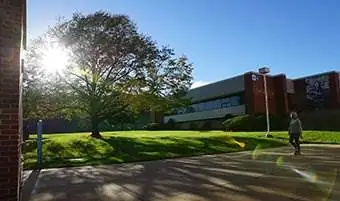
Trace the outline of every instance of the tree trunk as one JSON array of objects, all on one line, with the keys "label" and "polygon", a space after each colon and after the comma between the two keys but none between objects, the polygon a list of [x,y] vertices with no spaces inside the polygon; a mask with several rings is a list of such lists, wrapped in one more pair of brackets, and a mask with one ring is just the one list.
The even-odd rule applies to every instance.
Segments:
[{"label": "tree trunk", "polygon": [[99,131],[99,122],[96,117],[92,117],[91,121],[92,131],[90,136],[96,138],[102,138],[102,137]]}]

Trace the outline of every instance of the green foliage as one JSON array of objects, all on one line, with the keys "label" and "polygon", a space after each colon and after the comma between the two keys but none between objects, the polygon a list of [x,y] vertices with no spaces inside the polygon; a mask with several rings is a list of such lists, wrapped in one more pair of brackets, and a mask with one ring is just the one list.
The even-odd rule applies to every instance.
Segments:
[{"label": "green foliage", "polygon": [[[148,36],[138,32],[136,24],[130,20],[128,16],[118,15],[102,12],[96,12],[88,15],[75,14],[69,19],[61,20],[43,36],[33,41],[27,51],[24,75],[24,91],[23,95],[24,109],[24,117],[27,119],[44,118],[89,119],[88,125],[90,125],[94,136],[99,136],[99,130],[109,130],[117,127],[124,127],[128,124],[133,124],[140,119],[136,114],[146,111],[166,111],[171,108],[186,104],[187,100],[182,99],[183,95],[190,87],[192,79],[192,65],[185,56],[176,57],[174,50],[168,47],[161,47]],[[45,49],[59,47],[68,52],[70,57],[67,69],[56,76],[43,71],[43,56]],[[83,124],[84,129],[89,127]]]},{"label": "green foliage", "polygon": [[[239,115],[241,116],[236,116],[228,119],[223,122],[224,128],[228,131],[262,131],[266,130],[266,117],[261,115],[262,116],[244,115]],[[288,127],[288,118],[283,116],[271,116],[270,118],[270,122],[271,130],[286,130]]]},{"label": "green foliage", "polygon": [[199,126],[197,122],[191,122],[189,126],[190,130],[199,130]]},{"label": "green foliage", "polygon": [[25,54],[25,60],[23,74],[23,115],[24,119],[40,119],[52,117],[59,117],[64,115],[63,110],[59,109],[62,102],[68,102],[64,95],[63,91],[65,86],[61,83],[59,78],[57,76],[47,73],[44,67],[42,62],[44,53],[46,50],[46,37],[40,37],[36,39],[31,41],[29,46]]},{"label": "green foliage", "polygon": [[70,51],[71,60],[66,72],[61,76],[68,87],[64,92],[70,92],[73,96],[67,103],[70,112],[77,110],[82,112],[91,118],[92,132],[93,136],[99,136],[100,123],[107,120],[111,123],[120,123],[124,120],[132,121],[136,119],[133,113],[143,111],[162,111],[181,103],[181,96],[190,88],[192,77],[192,66],[184,56],[176,59],[174,50],[167,47],[159,47],[150,37],[139,33],[135,24],[126,15],[115,15],[103,12],[97,12],[89,15],[75,14],[70,20],[61,21],[49,31],[48,35],[55,41],[62,44]]},{"label": "green foliage", "polygon": [[299,114],[299,117],[302,122],[302,125],[305,130],[321,130],[336,131],[340,131],[340,125],[339,121],[340,117],[340,110],[336,110],[332,109],[334,110],[321,110],[309,112],[304,112]]},{"label": "green foliage", "polygon": [[146,130],[164,130],[164,128],[165,128],[163,124],[159,123],[149,123],[145,125],[144,128]]},{"label": "green foliage", "polygon": [[[321,130],[336,131],[340,131],[340,125],[338,120],[340,117],[340,110],[321,110],[315,111],[303,112],[299,114],[299,117],[302,122],[303,130]],[[242,115],[226,119],[223,123],[226,130],[239,131],[262,131],[266,130],[266,120],[265,116],[260,116]],[[289,123],[288,117],[282,116],[271,116],[270,119],[271,130],[287,130]]]},{"label": "green foliage", "polygon": [[212,130],[212,123],[209,121],[207,121],[203,123],[200,128],[201,131],[205,131]]}]

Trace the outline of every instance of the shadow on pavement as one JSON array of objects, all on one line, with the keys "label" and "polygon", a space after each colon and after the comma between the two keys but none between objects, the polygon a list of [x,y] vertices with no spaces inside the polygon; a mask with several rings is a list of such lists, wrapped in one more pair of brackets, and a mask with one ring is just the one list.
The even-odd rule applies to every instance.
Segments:
[{"label": "shadow on pavement", "polygon": [[29,201],[29,199],[34,189],[36,183],[38,179],[40,173],[40,169],[35,169],[37,170],[29,171],[25,171],[23,178],[23,185],[21,193],[22,201]]},{"label": "shadow on pavement", "polygon": [[42,200],[109,200],[127,201],[137,200],[150,201],[167,200],[214,201],[225,200],[234,201],[238,200],[246,201],[265,200],[286,201],[333,200],[340,197],[340,182],[336,172],[340,165],[340,147],[303,147],[303,156],[292,157],[290,148],[285,148],[265,150],[256,150],[252,152],[215,155],[149,162],[130,164],[90,167],[47,169],[40,172],[38,184],[32,197],[31,201]]}]

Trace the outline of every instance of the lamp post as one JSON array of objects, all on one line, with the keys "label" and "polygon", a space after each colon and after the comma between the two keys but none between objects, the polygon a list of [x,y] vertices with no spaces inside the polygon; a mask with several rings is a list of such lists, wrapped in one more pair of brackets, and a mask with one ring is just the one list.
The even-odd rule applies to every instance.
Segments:
[{"label": "lamp post", "polygon": [[265,137],[269,137],[270,135],[270,125],[269,110],[268,97],[267,86],[266,73],[267,75],[270,71],[271,70],[267,67],[263,67],[259,69],[259,73],[263,75],[264,87],[265,104],[266,114],[267,131],[265,135]]}]

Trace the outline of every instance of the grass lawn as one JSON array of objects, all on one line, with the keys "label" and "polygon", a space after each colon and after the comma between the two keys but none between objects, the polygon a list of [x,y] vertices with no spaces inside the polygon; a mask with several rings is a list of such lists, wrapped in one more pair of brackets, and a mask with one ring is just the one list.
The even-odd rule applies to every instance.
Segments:
[{"label": "grass lawn", "polygon": [[[288,145],[288,136],[286,132],[273,132],[273,138],[267,138],[263,137],[264,133],[255,132],[249,133],[244,132],[230,133],[219,131],[199,132],[201,131],[127,131],[125,132],[106,132],[102,133],[104,139],[97,139],[89,138],[89,133],[55,134],[47,134],[43,136],[43,153],[44,167],[57,167],[108,164],[151,160],[178,157],[231,152],[247,150],[252,150],[256,147],[267,148]],[[340,144],[340,132],[304,131],[304,143],[325,143]],[[35,136],[31,136],[25,143],[23,148],[24,158],[24,168],[29,169],[34,168],[36,164],[36,141]]]}]

